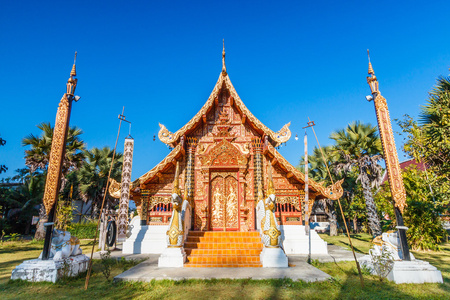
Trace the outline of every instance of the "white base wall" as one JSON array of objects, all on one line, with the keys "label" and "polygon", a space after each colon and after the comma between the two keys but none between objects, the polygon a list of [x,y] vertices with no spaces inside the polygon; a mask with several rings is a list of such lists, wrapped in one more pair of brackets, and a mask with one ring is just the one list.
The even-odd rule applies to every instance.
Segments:
[{"label": "white base wall", "polygon": [[260,259],[263,265],[263,267],[278,268],[287,268],[288,266],[288,259],[286,255],[282,249],[280,248],[272,248],[264,247],[260,255]]},{"label": "white base wall", "polygon": [[162,268],[169,267],[183,267],[186,260],[186,254],[183,247],[167,247],[161,255],[158,260],[158,267]]},{"label": "white base wall", "polygon": [[77,275],[82,272],[86,271],[89,263],[89,258],[85,255],[81,254],[76,256],[71,256],[67,259],[55,261],[51,259],[47,260],[36,259],[30,260],[26,260],[12,271],[11,279],[19,279],[34,282],[48,281],[54,283],[59,279],[65,276],[72,277]]},{"label": "white base wall", "polygon": [[[280,228],[282,234],[283,248],[286,254],[296,254],[309,255],[309,236],[306,235],[305,230],[305,226],[301,225],[281,225]],[[311,254],[322,255],[328,255],[327,242],[323,241],[320,237],[315,230],[310,230],[311,238]]]},{"label": "white base wall", "polygon": [[161,254],[167,247],[166,237],[166,233],[168,229],[168,225],[149,225],[141,226],[139,217],[135,217],[130,224],[132,225],[131,234],[126,240],[123,244],[122,253],[125,254]]},{"label": "white base wall", "polygon": [[[386,278],[393,281],[397,284],[406,283],[413,283],[417,284],[428,283],[443,283],[442,273],[435,267],[425,261],[415,259],[410,261],[395,261],[392,269],[389,273]],[[358,260],[362,266],[366,266],[367,268],[371,270],[372,274],[377,275],[374,269],[370,255],[366,255]]]}]

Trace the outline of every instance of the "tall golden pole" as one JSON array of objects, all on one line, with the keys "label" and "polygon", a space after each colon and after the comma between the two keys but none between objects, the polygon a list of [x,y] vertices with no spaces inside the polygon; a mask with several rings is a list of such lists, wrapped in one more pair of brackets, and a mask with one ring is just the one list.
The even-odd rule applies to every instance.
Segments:
[{"label": "tall golden pole", "polygon": [[386,100],[381,94],[379,90],[379,85],[370,61],[369,50],[367,50],[369,61],[369,66],[367,80],[371,90],[372,96],[367,96],[366,100],[370,101],[374,100],[376,114],[386,165],[388,175],[388,179],[394,204],[394,208],[400,240],[402,252],[401,259],[409,261],[410,259],[410,255],[406,235],[406,231],[407,227],[404,226],[402,214],[404,209],[406,206],[406,193],[400,167],[391,124],[389,112]]},{"label": "tall golden pole", "polygon": [[67,89],[60,102],[57,112],[54,130],[53,134],[52,143],[46,181],[43,201],[48,217],[42,259],[47,260],[49,259],[50,249],[50,243],[56,206],[61,182],[61,174],[65,153],[65,149],[69,125],[72,102],[75,99],[74,94],[77,84],[76,73],[76,61],[77,51],[75,53],[74,63],[67,84]]}]

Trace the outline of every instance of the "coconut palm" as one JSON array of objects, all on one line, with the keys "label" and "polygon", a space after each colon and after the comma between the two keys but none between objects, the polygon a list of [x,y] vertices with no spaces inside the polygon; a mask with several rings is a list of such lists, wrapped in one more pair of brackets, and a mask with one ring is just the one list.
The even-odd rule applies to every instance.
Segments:
[{"label": "coconut palm", "polygon": [[422,128],[422,135],[424,139],[424,154],[426,163],[436,171],[438,175],[443,176],[446,182],[449,182],[450,166],[450,77],[439,77],[436,85],[429,94],[428,103],[421,108],[420,121]]},{"label": "coconut palm", "polygon": [[[37,136],[33,134],[26,136],[22,141],[22,146],[31,146],[31,148],[25,151],[25,162],[31,173],[35,173],[36,171],[46,173],[49,161],[53,135],[53,128],[50,123],[45,122],[36,126],[42,131],[41,135]],[[79,168],[84,159],[84,154],[85,146],[84,142],[80,139],[80,135],[83,133],[81,129],[75,126],[69,127],[66,143],[66,151],[62,166],[61,191],[64,187],[66,182],[66,174]],[[40,221],[35,236],[36,239],[42,239],[44,235],[43,221],[46,221],[46,212],[43,204],[41,204],[41,208],[39,212]]]},{"label": "coconut palm", "polygon": [[[32,134],[25,137],[22,141],[22,146],[31,146],[31,149],[25,151],[25,156],[26,164],[31,170],[32,173],[38,170],[46,172],[49,161],[53,135],[53,128],[50,123],[42,123],[36,126],[42,131],[41,136],[36,136]],[[85,146],[84,142],[80,139],[80,135],[83,133],[81,129],[75,126],[69,127],[66,145],[66,151],[62,167],[62,173],[63,177],[71,171],[78,169],[84,159],[84,154]]]},{"label": "coconut palm", "polygon": [[377,134],[377,127],[369,124],[362,124],[359,122],[353,122],[345,128],[332,133],[330,136],[336,143],[334,150],[340,158],[334,170],[347,174],[356,169],[358,173],[357,181],[361,183],[366,206],[367,218],[373,236],[382,235],[380,222],[372,193],[372,189],[379,186],[382,176],[382,168],[378,163],[382,156],[382,150],[381,141]]},{"label": "coconut palm", "polygon": [[43,176],[38,174],[39,175],[27,177],[22,184],[14,188],[9,189],[9,192],[5,198],[1,202],[8,208],[7,217],[11,224],[15,227],[14,232],[22,232],[28,235],[31,224],[31,216],[38,212],[36,206],[38,207],[42,200],[44,189],[44,180]]},{"label": "coconut palm", "polygon": [[[77,172],[77,176],[79,183],[79,191],[84,201],[92,201],[92,216],[99,212],[98,211],[101,205],[107,182],[108,175],[113,155],[113,152],[108,146],[101,149],[97,148],[93,148],[89,151],[85,151],[86,160]],[[114,163],[111,173],[111,177],[120,183],[122,164],[122,154],[116,152]],[[116,201],[108,196],[106,206],[113,206]]]}]

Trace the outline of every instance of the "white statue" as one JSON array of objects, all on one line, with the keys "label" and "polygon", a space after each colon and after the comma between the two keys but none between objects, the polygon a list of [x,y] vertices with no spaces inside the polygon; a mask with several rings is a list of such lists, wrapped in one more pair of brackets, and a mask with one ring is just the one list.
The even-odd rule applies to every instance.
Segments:
[{"label": "white statue", "polygon": [[[68,231],[64,231],[55,229],[53,231],[51,242],[51,246],[49,258],[51,258],[55,261],[82,254],[82,250],[80,248],[80,242],[78,238],[72,237]],[[38,259],[42,259],[42,252],[41,254]]]},{"label": "white statue", "polygon": [[[371,256],[380,256],[384,250],[385,251],[389,252],[393,260],[400,261],[403,257],[401,249],[399,246],[399,237],[397,231],[387,231],[389,232],[382,233],[382,235],[376,237],[373,241],[374,246],[369,252]],[[411,260],[415,259],[412,253],[410,253]]]}]

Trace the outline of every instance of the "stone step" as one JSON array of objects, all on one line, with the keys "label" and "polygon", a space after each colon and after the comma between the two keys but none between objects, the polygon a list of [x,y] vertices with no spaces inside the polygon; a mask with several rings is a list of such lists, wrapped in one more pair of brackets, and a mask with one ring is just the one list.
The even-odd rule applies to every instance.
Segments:
[{"label": "stone step", "polygon": [[260,235],[258,231],[241,232],[237,231],[189,231],[189,236],[211,237],[216,236],[214,237],[219,237],[219,236],[223,237],[227,236],[228,237],[259,237]]},{"label": "stone step", "polygon": [[188,262],[192,263],[203,264],[241,264],[256,263],[260,263],[260,259],[259,255],[252,255],[254,256],[248,255],[244,256],[232,255],[218,255],[220,256],[212,255],[201,255],[197,256],[191,255],[188,258]]},{"label": "stone step", "polygon": [[262,252],[260,248],[256,249],[195,249],[185,248],[185,251],[187,255],[236,255],[258,255]]},{"label": "stone step", "polygon": [[263,246],[261,242],[247,243],[215,243],[213,242],[207,243],[187,242],[183,245],[185,249],[259,249],[263,250],[262,249]]},{"label": "stone step", "polygon": [[235,237],[225,236],[188,236],[186,242],[207,243],[257,243],[261,241],[261,239],[258,235],[257,237],[251,236],[244,237],[244,236]]},{"label": "stone step", "polygon": [[260,260],[260,254],[263,248],[259,232],[255,231],[250,232],[222,231],[210,231],[206,232],[198,231],[190,231],[184,245],[184,249],[187,255],[187,262],[183,265],[186,267],[262,267]]},{"label": "stone step", "polygon": [[203,264],[189,263],[185,263],[184,267],[191,267],[210,268],[219,267],[224,268],[222,267],[230,268],[249,267],[258,267],[258,268],[262,267],[262,264],[260,263],[256,263],[236,264]]}]

